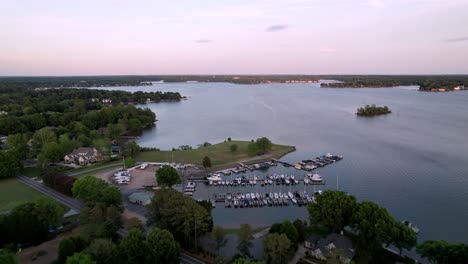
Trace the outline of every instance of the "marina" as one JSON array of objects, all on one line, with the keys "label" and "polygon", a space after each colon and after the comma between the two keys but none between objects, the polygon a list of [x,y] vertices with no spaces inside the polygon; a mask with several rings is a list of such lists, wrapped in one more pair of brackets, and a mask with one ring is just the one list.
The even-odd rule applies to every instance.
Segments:
[{"label": "marina", "polygon": [[263,207],[282,206],[295,205],[300,207],[305,206],[309,203],[314,202],[316,195],[320,195],[322,191],[318,191],[311,195],[306,192],[300,192],[296,191],[294,192],[288,191],[290,192],[270,192],[260,193],[256,192],[238,193],[232,193],[222,194],[216,195],[214,201],[218,203],[224,203],[225,208],[246,208]]}]

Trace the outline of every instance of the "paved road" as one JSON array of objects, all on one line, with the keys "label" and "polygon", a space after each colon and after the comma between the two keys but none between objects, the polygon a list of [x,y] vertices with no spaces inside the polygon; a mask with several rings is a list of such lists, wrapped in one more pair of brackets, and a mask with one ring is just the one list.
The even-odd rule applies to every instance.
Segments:
[{"label": "paved road", "polygon": [[[73,198],[60,193],[36,181],[24,176],[18,176],[17,179],[21,182],[46,195],[50,196],[59,202],[80,213],[81,208],[85,206],[83,203]],[[204,263],[192,257],[182,253],[180,257],[180,264],[202,264]],[[128,234],[128,231],[124,229],[119,229],[117,233],[122,236]]]},{"label": "paved road", "polygon": [[58,192],[36,181],[24,176],[18,176],[17,179],[23,183],[46,195],[50,196],[59,202],[67,206],[71,209],[75,210],[79,212],[84,205],[82,202],[65,195]]}]

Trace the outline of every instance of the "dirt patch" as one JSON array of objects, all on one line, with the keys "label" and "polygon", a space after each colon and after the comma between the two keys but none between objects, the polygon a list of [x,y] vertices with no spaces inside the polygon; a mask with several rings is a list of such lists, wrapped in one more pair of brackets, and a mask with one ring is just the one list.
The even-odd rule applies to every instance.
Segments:
[{"label": "dirt patch", "polygon": [[[150,165],[144,170],[138,169],[140,168],[134,169],[130,169],[129,172],[131,176],[131,182],[126,185],[119,185],[121,189],[136,189],[141,188],[144,186],[156,186],[156,182],[155,173],[159,167],[154,165]],[[107,182],[114,184],[113,179],[113,175],[121,169],[109,169],[111,170],[95,173],[95,177],[102,179]]]},{"label": "dirt patch", "polygon": [[[21,253],[17,255],[18,264],[28,264],[32,263],[37,264],[49,264],[53,262],[58,256],[58,247],[61,240],[65,238],[73,235],[79,232],[79,227],[72,230],[61,234],[54,239],[43,243],[37,246],[24,249]],[[40,252],[46,253],[42,256],[38,256],[39,251]]]}]

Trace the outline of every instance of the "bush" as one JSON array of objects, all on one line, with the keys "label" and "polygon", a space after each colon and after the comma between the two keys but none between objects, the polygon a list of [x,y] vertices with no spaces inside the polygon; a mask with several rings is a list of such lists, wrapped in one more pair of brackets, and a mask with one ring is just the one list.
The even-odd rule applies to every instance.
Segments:
[{"label": "bush", "polygon": [[232,144],[230,147],[230,151],[232,152],[236,152],[238,148],[238,145],[236,144]]}]

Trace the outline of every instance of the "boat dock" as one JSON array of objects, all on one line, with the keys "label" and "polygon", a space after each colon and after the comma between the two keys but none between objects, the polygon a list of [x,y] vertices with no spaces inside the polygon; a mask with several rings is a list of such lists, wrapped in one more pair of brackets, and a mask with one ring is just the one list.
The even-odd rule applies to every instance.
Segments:
[{"label": "boat dock", "polygon": [[234,193],[220,194],[215,196],[215,202],[224,203],[225,208],[246,208],[261,207],[284,206],[292,205],[301,206],[306,206],[308,203],[315,202],[315,197],[321,194],[321,190],[309,196],[306,192],[293,192],[283,193],[279,192],[271,193],[273,192],[265,193],[252,192],[250,193]]}]

